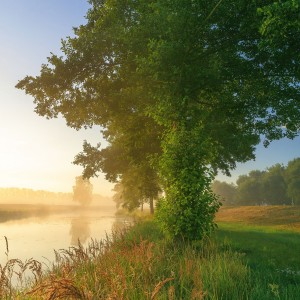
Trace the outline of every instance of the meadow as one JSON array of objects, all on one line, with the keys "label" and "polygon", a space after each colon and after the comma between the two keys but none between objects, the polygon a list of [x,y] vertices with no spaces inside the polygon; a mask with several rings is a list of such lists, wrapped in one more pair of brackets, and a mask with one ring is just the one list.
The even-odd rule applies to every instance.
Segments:
[{"label": "meadow", "polygon": [[145,216],[132,227],[121,223],[114,228],[113,234],[100,241],[92,240],[86,248],[81,245],[56,252],[56,261],[45,275],[40,272],[38,262],[28,261],[27,263],[34,275],[30,282],[15,288],[10,285],[10,273],[14,266],[18,268],[20,275],[25,266],[17,262],[9,262],[1,268],[0,289],[1,299],[149,299],[175,299],[287,299],[299,299],[300,291],[300,252],[299,207],[241,207],[237,208],[222,208],[216,218],[218,229],[211,237],[191,243],[187,241],[171,241],[166,239],[151,216]]},{"label": "meadow", "polygon": [[[272,299],[272,295],[268,298],[267,294],[271,291],[274,299],[299,299],[300,277],[300,207],[284,206],[255,206],[251,207],[227,207],[221,209],[217,215],[216,220],[218,224],[218,230],[215,236],[218,243],[229,244],[232,251],[235,251],[244,255],[245,261],[251,272],[251,275],[256,286],[261,288],[257,290],[265,291],[266,295],[256,299]],[[248,299],[255,299],[254,295],[253,297]]]}]

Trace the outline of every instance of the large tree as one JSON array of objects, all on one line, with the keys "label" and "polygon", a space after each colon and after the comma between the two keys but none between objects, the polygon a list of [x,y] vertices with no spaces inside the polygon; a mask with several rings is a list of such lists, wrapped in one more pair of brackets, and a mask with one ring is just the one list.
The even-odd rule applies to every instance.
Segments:
[{"label": "large tree", "polygon": [[[172,236],[183,236],[193,239],[203,237],[213,226],[213,216],[219,205],[209,187],[217,169],[228,174],[237,162],[244,162],[254,157],[255,147],[263,137],[266,146],[271,141],[286,136],[293,139],[299,131],[300,122],[299,79],[299,53],[296,46],[299,37],[298,4],[292,0],[280,2],[277,6],[267,1],[256,1],[240,0],[236,1],[152,0],[90,0],[92,6],[87,15],[87,24],[75,29],[75,37],[64,40],[62,44],[63,57],[52,54],[37,77],[27,76],[16,85],[33,96],[37,113],[50,118],[55,117],[60,113],[65,117],[68,125],[77,128],[84,126],[101,125],[104,129],[104,135],[111,143],[105,155],[94,155],[95,151],[83,151],[77,161],[90,170],[89,175],[93,175],[100,170],[106,172],[106,166],[115,163],[108,158],[123,140],[129,141],[119,154],[119,163],[114,172],[122,179],[128,170],[144,170],[143,165],[157,174],[166,196],[159,204],[158,216],[163,228]],[[155,146],[148,150],[149,143]]]}]

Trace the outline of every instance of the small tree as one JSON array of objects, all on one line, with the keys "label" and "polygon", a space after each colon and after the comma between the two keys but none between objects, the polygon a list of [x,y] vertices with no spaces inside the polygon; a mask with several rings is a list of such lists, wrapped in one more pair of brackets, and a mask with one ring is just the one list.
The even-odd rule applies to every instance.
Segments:
[{"label": "small tree", "polygon": [[221,182],[217,180],[216,180],[212,183],[211,188],[214,194],[221,196],[220,197],[220,199],[224,205],[234,205],[235,203],[236,193],[236,189],[237,187],[232,183],[230,184],[226,182]]},{"label": "small tree", "polygon": [[76,180],[75,185],[74,187],[73,185],[73,201],[78,202],[83,206],[87,206],[91,203],[92,199],[92,193],[93,187],[89,180],[82,177],[82,176],[78,176],[74,179]]}]

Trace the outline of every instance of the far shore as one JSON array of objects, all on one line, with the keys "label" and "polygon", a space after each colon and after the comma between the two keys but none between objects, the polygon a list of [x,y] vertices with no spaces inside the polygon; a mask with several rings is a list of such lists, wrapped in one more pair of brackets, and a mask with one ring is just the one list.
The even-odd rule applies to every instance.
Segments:
[{"label": "far shore", "polygon": [[88,213],[99,212],[111,215],[116,213],[116,208],[112,205],[108,205],[107,203],[103,203],[103,205],[91,206],[82,206],[74,204],[72,205],[68,205],[64,204],[60,205],[40,204],[32,204],[4,203],[0,203],[0,223],[16,220],[24,219],[32,217],[45,217],[52,214],[58,214],[81,213],[85,212]]}]

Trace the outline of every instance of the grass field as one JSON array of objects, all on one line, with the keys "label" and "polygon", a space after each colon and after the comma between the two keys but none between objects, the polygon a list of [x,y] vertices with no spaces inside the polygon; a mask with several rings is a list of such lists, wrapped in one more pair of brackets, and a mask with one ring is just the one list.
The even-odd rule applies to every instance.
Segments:
[{"label": "grass field", "polygon": [[300,299],[300,294],[293,294],[292,289],[298,290],[300,285],[300,207],[275,206],[254,207],[224,207],[218,213],[216,219],[219,228],[215,236],[219,244],[230,245],[231,249],[240,253],[244,254],[245,260],[251,271],[253,277],[257,279],[260,284],[271,289],[275,297],[279,299]]},{"label": "grass field", "polygon": [[269,227],[270,231],[279,230],[291,231],[300,233],[300,206],[243,206],[241,207],[222,207],[217,214],[216,218],[216,222],[224,224],[225,223],[231,224],[236,223],[240,225],[262,226]]},{"label": "grass field", "polygon": [[109,238],[103,241],[92,241],[87,248],[75,247],[57,253],[57,262],[49,274],[40,275],[38,265],[35,265],[35,283],[23,290],[13,291],[9,285],[5,285],[5,266],[2,270],[0,292],[1,299],[69,299],[166,300],[186,299],[271,300],[275,299],[294,300],[300,299],[300,235],[298,225],[300,208],[290,207],[241,207],[237,208],[222,208],[216,218],[219,228],[212,237],[191,243],[166,240],[153,219],[147,219],[126,230],[118,230]]}]

